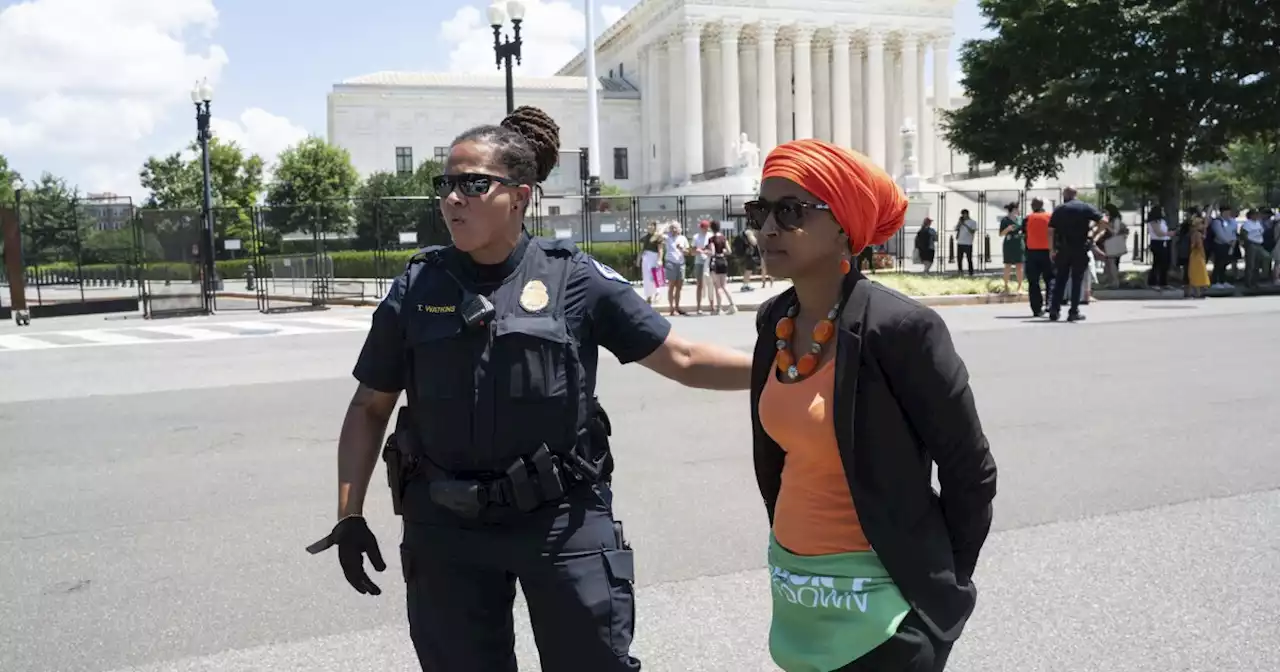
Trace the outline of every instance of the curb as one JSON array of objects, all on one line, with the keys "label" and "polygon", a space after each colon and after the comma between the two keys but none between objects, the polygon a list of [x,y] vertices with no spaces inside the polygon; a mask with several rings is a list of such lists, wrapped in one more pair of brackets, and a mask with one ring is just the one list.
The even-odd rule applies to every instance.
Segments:
[{"label": "curb", "polygon": [[[936,307],[965,306],[1021,303],[1026,301],[1025,295],[987,294],[985,295],[950,295],[910,297],[925,306]],[[330,298],[325,301],[325,305],[361,307],[377,307],[381,300],[345,298]],[[310,304],[312,299],[293,296],[283,296],[267,295],[267,301],[300,304]],[[257,294],[234,292],[219,292],[218,297],[255,300],[259,298]],[[763,302],[735,304],[739,312],[757,312]],[[667,307],[663,305],[654,307],[661,312]],[[682,306],[689,311],[696,306],[692,305]],[[1176,298],[1181,298],[1180,291]]]},{"label": "curb", "polygon": [[[1093,297],[1105,301],[1173,300],[1182,300],[1184,296],[1181,289],[1160,290],[1142,289],[1129,289],[1109,290],[1095,289],[1092,293]],[[1242,288],[1229,290],[1206,290],[1205,296],[1211,298],[1221,298],[1267,296],[1275,296],[1280,295],[1280,291],[1271,288],[1261,289],[1253,289]]]}]

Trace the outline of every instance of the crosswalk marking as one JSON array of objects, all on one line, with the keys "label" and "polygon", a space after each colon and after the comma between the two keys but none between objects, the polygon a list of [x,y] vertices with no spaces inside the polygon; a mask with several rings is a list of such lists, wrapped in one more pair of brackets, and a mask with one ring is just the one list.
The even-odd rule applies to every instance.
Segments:
[{"label": "crosswalk marking", "polygon": [[118,345],[148,343],[153,341],[140,337],[108,330],[76,330],[56,333],[70,336],[94,343],[108,345]]},{"label": "crosswalk marking", "polygon": [[238,321],[222,325],[245,331],[260,331],[269,332],[273,335],[296,335],[320,333],[331,330],[277,323],[256,321]]},{"label": "crosswalk marking", "polygon": [[338,328],[347,329],[365,330],[369,328],[370,324],[369,320],[362,320],[339,318],[308,318],[302,321]]},{"label": "crosswalk marking", "polygon": [[176,324],[158,324],[150,322],[128,327],[55,331],[40,331],[18,334],[0,334],[0,353],[51,349],[176,343],[265,337],[364,332],[369,328],[369,316],[352,313],[350,317],[309,317],[303,318],[285,317],[269,320],[210,321],[198,320]]},{"label": "crosswalk marking", "polygon": [[148,326],[136,328],[141,331],[159,333],[178,337],[189,340],[196,340],[200,341],[236,338],[236,334],[193,327],[179,326]]},{"label": "crosswalk marking", "polygon": [[45,349],[59,347],[55,344],[24,336],[16,335],[0,335],[0,349],[17,350],[26,350]]}]

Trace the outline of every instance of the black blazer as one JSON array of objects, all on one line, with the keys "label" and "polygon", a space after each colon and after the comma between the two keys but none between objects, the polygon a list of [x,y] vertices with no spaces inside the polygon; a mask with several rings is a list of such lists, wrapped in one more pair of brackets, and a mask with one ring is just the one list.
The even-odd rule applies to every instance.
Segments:
[{"label": "black blazer", "polygon": [[[934,311],[855,272],[848,274],[844,287],[847,299],[837,324],[834,417],[841,460],[864,533],[903,595],[937,638],[950,643],[958,637],[975,604],[976,592],[971,577],[992,521],[992,504],[996,491],[996,467],[978,417],[966,368],[955,351],[946,324]],[[761,305],[757,316],[758,340],[755,348],[751,394],[755,472],[771,525],[780,488],[785,452],[762,430],[757,407],[768,376],[776,374],[774,325],[796,298],[792,289]],[[941,495],[931,488],[932,462],[937,464]]]}]

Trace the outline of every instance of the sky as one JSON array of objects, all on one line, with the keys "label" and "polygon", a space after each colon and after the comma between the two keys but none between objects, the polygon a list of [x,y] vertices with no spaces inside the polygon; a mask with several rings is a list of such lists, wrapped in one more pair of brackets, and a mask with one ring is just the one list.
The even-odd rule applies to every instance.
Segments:
[{"label": "sky", "polygon": [[[0,0],[0,151],[25,178],[36,179],[47,170],[87,193],[108,192],[142,198],[137,174],[147,157],[182,150],[196,135],[190,92],[198,80],[207,79],[213,89],[213,132],[272,162],[279,152],[309,135],[325,136],[326,93],[340,80],[381,70],[493,73],[492,33],[484,14],[490,0],[24,0]],[[575,56],[583,47],[585,27],[581,0],[526,0],[524,62],[515,75],[550,75]],[[975,0],[956,0],[953,59],[962,41],[983,35]],[[632,7],[637,0],[597,0],[597,30],[602,31]]]}]

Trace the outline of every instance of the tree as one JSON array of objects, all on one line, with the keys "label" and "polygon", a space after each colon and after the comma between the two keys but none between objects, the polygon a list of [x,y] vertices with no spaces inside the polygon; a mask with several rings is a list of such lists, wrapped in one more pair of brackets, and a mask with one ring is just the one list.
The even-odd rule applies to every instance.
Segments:
[{"label": "tree", "polygon": [[963,85],[971,100],[965,107],[943,114],[947,137],[953,146],[978,161],[994,163],[1028,181],[1059,174],[1062,158],[1077,152],[1107,153],[1119,173],[1135,175],[1147,169],[1166,209],[1175,212],[1185,165],[1221,161],[1230,141],[1273,125],[1262,102],[1280,97],[1280,72],[1276,71],[1273,36],[1280,20],[1267,3],[1225,3],[1207,0],[982,0],[978,3],[996,37],[966,42],[962,51]]},{"label": "tree", "polygon": [[431,179],[443,172],[443,165],[435,161],[424,161],[412,175],[403,175],[382,171],[371,174],[356,194],[356,244],[363,249],[385,248],[398,245],[400,232],[419,231],[428,226],[439,206]]},{"label": "tree", "polygon": [[599,191],[599,195],[596,199],[591,210],[601,212],[621,212],[628,211],[630,207],[630,196],[625,190],[615,184],[602,184]]},{"label": "tree", "polygon": [[[252,210],[257,204],[263,188],[263,159],[256,155],[246,155],[236,143],[219,141],[216,137],[209,141],[212,200],[215,211],[215,233],[221,238],[240,238],[247,249],[253,239]],[[193,142],[184,153],[177,152],[161,158],[149,157],[139,174],[142,186],[150,192],[144,201],[143,208],[166,210],[201,210],[203,198],[203,174],[199,145]],[[166,228],[179,227],[184,231],[156,231],[158,235],[176,232],[188,245],[197,241],[196,232],[189,229],[189,217],[155,218],[147,217]]]},{"label": "tree", "polygon": [[77,202],[77,189],[68,185],[64,179],[45,172],[35,184],[30,184],[24,189],[22,210],[23,256],[24,263],[29,266],[46,266],[59,262],[73,264],[79,259],[82,246],[81,236],[83,223],[79,217]]},{"label": "tree", "polygon": [[21,180],[21,175],[16,171],[10,168],[6,157],[0,154],[0,205],[11,205],[15,202],[13,191],[13,183],[17,180]]},{"label": "tree", "polygon": [[353,209],[351,201],[361,181],[347,150],[331,145],[318,137],[308,137],[280,154],[274,176],[267,192],[266,202],[272,209],[273,228],[283,233],[301,232],[314,233],[341,233],[350,230]]}]

